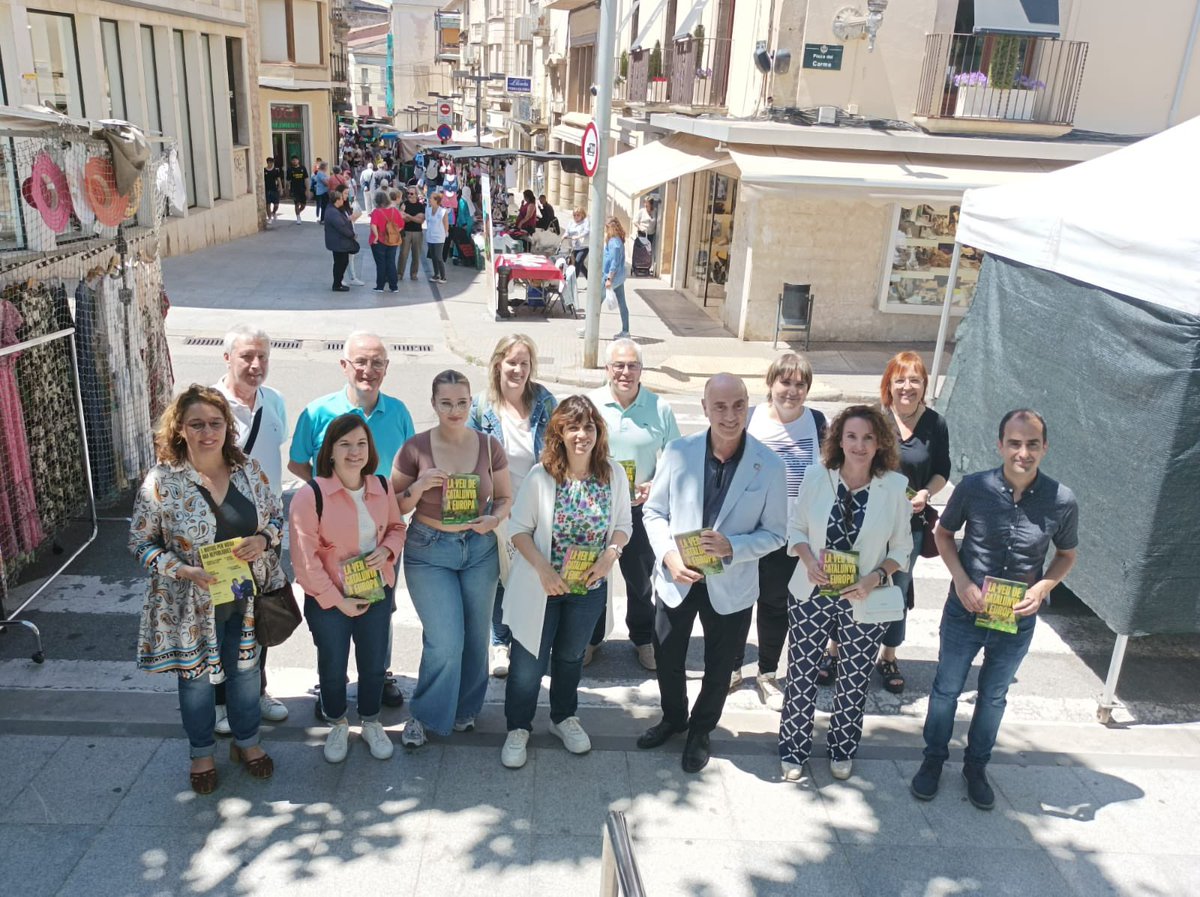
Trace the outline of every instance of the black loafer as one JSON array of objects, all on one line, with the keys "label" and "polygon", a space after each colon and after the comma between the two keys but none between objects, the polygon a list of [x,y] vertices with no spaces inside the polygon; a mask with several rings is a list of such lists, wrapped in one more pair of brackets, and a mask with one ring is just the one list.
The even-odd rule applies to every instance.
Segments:
[{"label": "black loafer", "polygon": [[674,735],[687,731],[685,726],[674,726],[664,719],[648,729],[637,739],[637,748],[642,749],[651,749],[659,747]]},{"label": "black loafer", "polygon": [[403,694],[396,682],[394,678],[389,677],[385,681],[381,701],[383,705],[392,708],[397,708],[403,706],[405,699]]},{"label": "black loafer", "polygon": [[696,773],[700,771],[706,766],[710,759],[709,744],[709,735],[705,733],[694,733],[689,733],[682,757],[681,767],[686,773]]},{"label": "black loafer", "polygon": [[967,763],[963,767],[962,775],[967,785],[968,800],[977,808],[981,810],[990,810],[994,807],[995,799],[994,792],[988,781],[985,766]]}]

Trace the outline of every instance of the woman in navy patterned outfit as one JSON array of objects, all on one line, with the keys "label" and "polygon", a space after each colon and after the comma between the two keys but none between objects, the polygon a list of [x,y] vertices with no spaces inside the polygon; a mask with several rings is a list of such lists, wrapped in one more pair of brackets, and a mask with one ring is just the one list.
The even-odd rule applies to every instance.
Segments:
[{"label": "woman in navy patterned outfit", "polygon": [[[780,732],[780,755],[784,780],[801,781],[803,764],[811,754],[818,665],[830,638],[837,635],[840,645],[839,670],[828,737],[831,773],[837,779],[848,779],[861,734],[869,675],[887,624],[855,622],[852,602],[861,601],[907,565],[912,543],[910,527],[911,506],[906,496],[907,479],[897,472],[898,452],[892,427],[877,408],[860,405],[844,409],[832,423],[822,450],[822,462],[809,467],[789,517],[788,551],[800,559],[790,584],[787,680]],[[831,597],[820,594],[829,581],[820,563],[823,548],[858,552],[858,581]]]}]

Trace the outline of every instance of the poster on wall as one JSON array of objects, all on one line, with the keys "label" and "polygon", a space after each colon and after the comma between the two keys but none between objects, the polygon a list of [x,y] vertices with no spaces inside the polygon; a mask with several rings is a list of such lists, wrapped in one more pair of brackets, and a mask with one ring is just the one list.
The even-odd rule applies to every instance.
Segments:
[{"label": "poster on wall", "polygon": [[[959,205],[918,204],[898,207],[892,242],[891,263],[886,284],[883,306],[897,310],[938,309],[942,304],[948,279],[959,213]],[[960,312],[970,305],[983,254],[972,247],[963,246],[952,306]]]}]

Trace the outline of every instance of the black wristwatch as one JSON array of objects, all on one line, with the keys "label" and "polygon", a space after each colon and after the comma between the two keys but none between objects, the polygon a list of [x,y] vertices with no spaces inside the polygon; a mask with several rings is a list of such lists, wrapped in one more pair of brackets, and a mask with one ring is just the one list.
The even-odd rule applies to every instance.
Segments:
[{"label": "black wristwatch", "polygon": [[879,578],[878,587],[882,587],[886,584],[888,577],[887,573],[885,571],[882,567],[878,567],[875,572],[877,573]]}]

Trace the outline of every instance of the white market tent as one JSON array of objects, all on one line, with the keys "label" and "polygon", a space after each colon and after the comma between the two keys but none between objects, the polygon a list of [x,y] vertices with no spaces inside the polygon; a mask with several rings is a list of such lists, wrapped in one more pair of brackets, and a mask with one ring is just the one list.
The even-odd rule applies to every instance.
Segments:
[{"label": "white market tent", "polygon": [[960,469],[994,457],[992,416],[1016,403],[1035,401],[1050,421],[1052,453],[1079,499],[1081,567],[1071,575],[1086,589],[1078,595],[1118,634],[1098,715],[1109,721],[1129,635],[1200,631],[1200,556],[1195,552],[1191,524],[1200,506],[1200,216],[1200,117],[1096,159],[1006,185],[969,190],[964,195],[932,374],[937,383],[961,245],[969,245],[987,253],[972,306],[959,333],[959,349],[939,396],[939,409],[949,414]]}]

